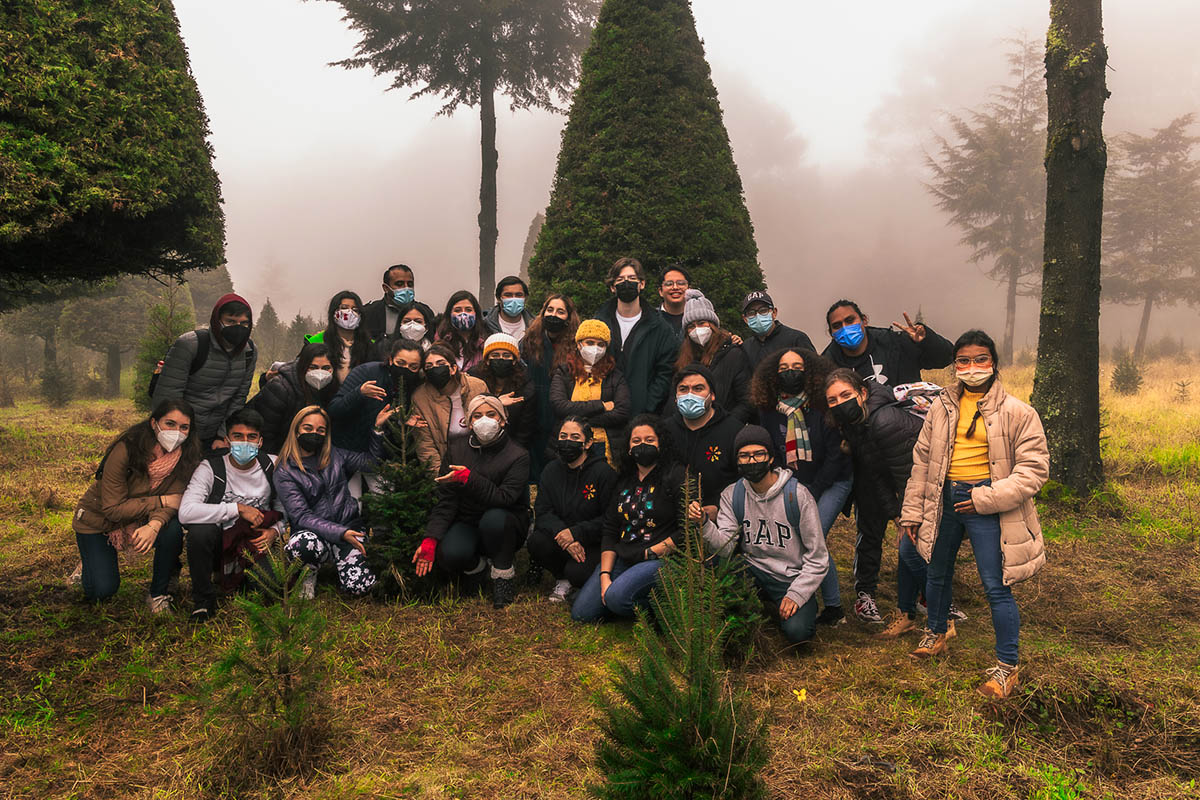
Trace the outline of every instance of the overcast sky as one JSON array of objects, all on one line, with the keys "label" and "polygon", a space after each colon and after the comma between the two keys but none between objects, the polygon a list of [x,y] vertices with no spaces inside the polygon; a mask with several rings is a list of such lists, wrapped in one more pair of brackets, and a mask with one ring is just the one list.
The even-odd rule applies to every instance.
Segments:
[{"label": "overcast sky", "polygon": [[[378,272],[389,263],[404,261],[418,268],[418,295],[439,302],[454,288],[477,284],[478,120],[473,109],[462,109],[450,118],[436,117],[437,99],[412,100],[369,72],[326,66],[351,54],[357,38],[342,24],[336,3],[292,0],[175,0],[185,43],[209,115],[227,214],[229,264],[235,283],[257,305],[269,294],[283,316],[322,309],[327,298],[340,288],[354,288],[370,299],[378,294]],[[1005,79],[1004,39],[1025,32],[1040,42],[1047,23],[1048,0],[923,0],[917,3],[871,0],[843,4],[812,0],[696,0],[693,5],[746,189],[767,277],[773,287],[814,264],[800,250],[835,258],[842,250],[822,225],[822,242],[796,242],[795,218],[803,208],[862,182],[903,173],[941,260],[963,264],[956,237],[920,191],[920,138],[938,123],[938,110],[956,110],[985,101],[988,88]],[[1152,128],[1200,107],[1199,3],[1194,0],[1105,0],[1106,38],[1110,51],[1108,131]],[[499,99],[500,229],[498,273],[515,271],[530,220],[548,201],[563,117],[539,112],[510,112]],[[878,237],[913,228],[867,198],[856,228],[838,235]],[[833,267],[850,273],[843,295],[892,267],[864,255]],[[963,278],[986,291],[991,286],[972,265]],[[824,308],[826,297],[803,299],[805,315]]]}]

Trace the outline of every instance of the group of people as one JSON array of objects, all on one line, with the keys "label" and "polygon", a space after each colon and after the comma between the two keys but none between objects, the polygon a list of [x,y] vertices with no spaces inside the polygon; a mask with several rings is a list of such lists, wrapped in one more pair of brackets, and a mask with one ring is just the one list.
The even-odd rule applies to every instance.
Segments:
[{"label": "group of people", "polygon": [[[768,292],[752,291],[740,305],[747,338],[731,333],[685,268],[673,265],[658,276],[659,308],[646,301],[647,276],[639,260],[622,257],[607,272],[610,300],[585,319],[566,295],[551,293],[531,312],[528,286],[517,276],[501,278],[489,311],[467,290],[453,293],[439,316],[416,297],[414,270],[397,264],[383,273],[383,296],[366,304],[351,290],[333,296],[325,329],[306,338],[294,360],[265,371],[248,403],[257,368],[250,305],[234,293],[217,300],[208,329],[184,333],[167,353],[153,391],[152,414],[113,442],[74,516],[86,597],[101,600],[118,590],[118,551],[155,552],[148,604],[153,612],[169,611],[185,545],[197,621],[216,613],[219,590],[234,591],[279,539],[286,554],[307,566],[302,591],[313,596],[319,566],[331,564],[341,591],[361,596],[377,582],[364,557],[371,543],[359,498],[378,489],[375,473],[389,417],[401,413],[437,486],[437,499],[412,560],[417,573],[490,590],[497,609],[514,602],[518,550],[556,580],[549,596],[581,622],[630,617],[647,604],[663,559],[677,549],[685,523],[695,523],[717,558],[739,553],[789,642],[808,642],[818,626],[844,622],[839,574],[825,541],[839,513],[855,516],[853,615],[886,638],[920,634],[912,658],[941,656],[964,614],[953,604],[951,581],[961,540],[969,537],[995,627],[997,659],[980,691],[1006,698],[1017,684],[1019,616],[1011,585],[1034,574],[1046,559],[1033,498],[1048,476],[1048,450],[1037,412],[1002,388],[994,343],[984,331],[969,330],[952,343],[919,321],[876,328],[855,302],[839,299],[825,315],[831,342],[819,354],[805,332],[786,326]],[[890,520],[897,526],[897,609],[885,620],[876,601],[884,537]],[[955,379],[946,387],[922,382],[921,371],[953,367]],[[685,481],[695,480],[695,500],[683,508]]]}]

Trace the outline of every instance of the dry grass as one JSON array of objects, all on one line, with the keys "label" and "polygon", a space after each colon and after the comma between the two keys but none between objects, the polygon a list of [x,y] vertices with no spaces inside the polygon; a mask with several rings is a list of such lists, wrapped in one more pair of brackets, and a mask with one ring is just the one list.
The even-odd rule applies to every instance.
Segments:
[{"label": "dry grass", "polygon": [[[1161,501],[1172,488],[1194,497],[1196,475],[1164,478],[1161,470],[1120,465],[1154,463],[1147,450],[1165,441],[1178,443],[1200,423],[1200,411],[1168,404],[1168,380],[1156,373],[1147,382],[1148,397],[1106,398],[1110,427],[1129,425],[1119,443],[1109,437],[1117,512],[1087,511],[1048,521],[1060,534],[1050,545],[1050,566],[1017,591],[1022,613],[1023,692],[1010,703],[993,706],[973,692],[991,653],[992,633],[977,577],[965,552],[955,597],[969,614],[949,658],[934,664],[912,664],[905,656],[913,641],[878,643],[855,624],[824,632],[808,654],[787,653],[773,636],[742,673],[771,720],[768,786],[780,798],[1199,798],[1200,756],[1200,560],[1195,533],[1181,535],[1183,512]],[[99,609],[88,608],[62,580],[76,562],[69,513],[113,432],[136,418],[128,406],[89,402],[53,418],[34,403],[0,411],[0,763],[0,798],[190,798],[216,795],[220,731],[206,729],[199,689],[212,661],[244,627],[237,613],[224,613],[204,628],[191,628],[182,618],[150,619],[142,609],[148,563],[127,564],[117,600]],[[326,589],[318,596],[332,635],[330,750],[311,775],[226,795],[253,797],[571,798],[586,796],[597,732],[593,699],[608,688],[608,665],[631,652],[628,628],[580,626],[531,591],[504,613],[475,598],[415,606],[343,601]],[[847,584],[853,531],[844,520],[830,538]],[[893,554],[886,553],[881,603],[894,605]],[[1013,368],[1005,378],[1021,393],[1023,372]],[[1148,433],[1146,420],[1163,427],[1163,439]]]}]

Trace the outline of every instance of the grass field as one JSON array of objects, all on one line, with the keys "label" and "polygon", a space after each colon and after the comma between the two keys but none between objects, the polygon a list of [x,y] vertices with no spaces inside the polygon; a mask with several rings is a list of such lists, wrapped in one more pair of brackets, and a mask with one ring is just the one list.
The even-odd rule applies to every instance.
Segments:
[{"label": "grass field", "polygon": [[[991,658],[992,626],[967,547],[955,586],[956,600],[970,615],[945,660],[913,665],[906,656],[914,641],[877,643],[856,623],[824,631],[810,653],[795,654],[772,632],[740,675],[770,719],[771,761],[765,776],[773,798],[1200,798],[1200,402],[1179,400],[1175,383],[1200,377],[1200,366],[1155,364],[1140,395],[1123,399],[1104,392],[1109,488],[1093,497],[1043,503],[1050,563],[1037,578],[1016,588],[1022,615],[1022,690],[1011,701],[995,706],[973,692]],[[205,627],[189,627],[183,616],[150,619],[143,603],[149,563],[127,562],[119,597],[96,610],[64,582],[77,559],[68,519],[106,443],[136,416],[127,402],[80,402],[58,412],[29,401],[0,412],[0,796],[7,798],[186,798],[212,796],[220,777],[214,754],[223,731],[206,723],[201,690],[209,667],[246,625],[239,611],[225,612]],[[565,798],[586,796],[597,735],[595,699],[609,687],[609,665],[633,649],[627,626],[581,627],[531,589],[503,613],[477,599],[418,606],[344,601],[324,586],[317,598],[332,630],[332,746],[309,777],[246,786],[237,797]],[[848,593],[853,526],[842,519],[830,538]],[[894,552],[886,548],[880,605],[894,606]],[[1017,394],[1027,394],[1031,369],[1012,369],[1005,377]]]}]

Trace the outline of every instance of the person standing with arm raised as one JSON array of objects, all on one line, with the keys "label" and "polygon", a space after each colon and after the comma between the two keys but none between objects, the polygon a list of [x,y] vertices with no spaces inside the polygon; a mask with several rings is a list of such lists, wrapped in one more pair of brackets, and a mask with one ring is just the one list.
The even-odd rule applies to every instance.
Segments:
[{"label": "person standing with arm raised", "polygon": [[822,354],[840,367],[852,369],[868,381],[890,386],[921,381],[921,370],[943,369],[952,362],[952,344],[923,323],[914,321],[904,312],[904,324],[893,322],[895,330],[888,328],[868,327],[869,320],[853,300],[838,300],[827,311],[827,324],[832,340]]}]

